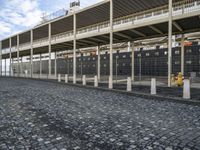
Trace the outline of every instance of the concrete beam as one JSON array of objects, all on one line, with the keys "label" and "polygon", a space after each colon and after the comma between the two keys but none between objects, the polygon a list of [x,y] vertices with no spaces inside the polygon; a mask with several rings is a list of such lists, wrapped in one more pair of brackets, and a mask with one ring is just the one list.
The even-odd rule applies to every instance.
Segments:
[{"label": "concrete beam", "polygon": [[149,26],[152,30],[160,34],[164,34],[162,31],[157,28],[153,26]]},{"label": "concrete beam", "polygon": [[183,32],[183,30],[181,26],[175,21],[173,21],[173,25],[180,31]]},{"label": "concrete beam", "polygon": [[136,30],[129,30],[132,32],[140,36],[145,37],[147,36],[143,33]]}]

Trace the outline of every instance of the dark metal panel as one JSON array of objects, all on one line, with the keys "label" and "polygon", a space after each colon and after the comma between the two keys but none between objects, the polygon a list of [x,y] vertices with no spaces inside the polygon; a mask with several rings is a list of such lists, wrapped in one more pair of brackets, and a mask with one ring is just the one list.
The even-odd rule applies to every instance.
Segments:
[{"label": "dark metal panel", "polygon": [[40,27],[33,30],[33,40],[35,40],[43,38],[48,37],[48,25],[47,25]]},{"label": "dark metal panel", "polygon": [[103,22],[109,20],[109,3],[105,3],[105,4],[100,5],[90,9],[84,11],[77,14],[77,28],[79,28],[87,26],[98,23]]},{"label": "dark metal panel", "polygon": [[2,49],[9,48],[9,39],[5,39],[7,40],[3,40],[2,43]]},{"label": "dark metal panel", "polygon": [[12,46],[16,46],[17,44],[17,36],[15,36],[11,38],[11,44]]},{"label": "dark metal panel", "polygon": [[29,31],[27,32],[26,32],[22,34],[19,35],[19,44],[21,44],[25,43],[30,42],[30,31]]},{"label": "dark metal panel", "polygon": [[72,30],[73,30],[73,16],[71,16],[66,18],[65,18],[52,23],[51,27],[52,29],[52,35],[53,35],[65,32]]}]

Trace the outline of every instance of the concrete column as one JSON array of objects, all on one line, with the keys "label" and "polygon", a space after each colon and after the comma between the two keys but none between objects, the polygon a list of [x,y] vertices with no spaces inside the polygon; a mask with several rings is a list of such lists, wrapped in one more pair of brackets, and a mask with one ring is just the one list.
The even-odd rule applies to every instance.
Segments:
[{"label": "concrete column", "polygon": [[0,41],[0,74],[2,77],[2,41]]},{"label": "concrete column", "polygon": [[172,66],[172,0],[169,0],[169,14],[168,29],[168,87],[171,87],[171,82]]},{"label": "concrete column", "polygon": [[100,61],[101,63],[100,57],[101,59],[100,50],[100,46],[97,46],[98,58],[97,62],[98,60],[97,68],[98,66],[97,73],[98,78],[99,82],[100,80],[101,72],[100,74],[101,69],[101,65]]},{"label": "concrete column", "polygon": [[113,87],[113,0],[110,0],[110,69],[109,84],[109,89],[112,89]]},{"label": "concrete column", "polygon": [[33,75],[33,30],[31,30],[30,34],[30,38],[31,42],[30,40],[31,44],[31,51],[30,55],[31,53],[30,58],[31,56],[30,61],[30,63],[31,67],[30,65],[31,71],[30,69],[31,73],[30,71],[31,77],[32,79]]},{"label": "concrete column", "polygon": [[184,66],[185,58],[184,60],[185,54],[184,41],[184,37],[185,39],[184,35],[182,35],[181,44],[181,72],[184,76]]},{"label": "concrete column", "polygon": [[157,79],[153,78],[151,80],[151,95],[156,95],[156,80]]},{"label": "concrete column", "polygon": [[82,83],[84,87],[86,84],[86,75],[83,75],[82,79]]},{"label": "concrete column", "polygon": [[186,99],[190,99],[191,98],[190,91],[190,80],[189,79],[185,79],[184,81],[183,94],[183,98]]},{"label": "concrete column", "polygon": [[94,79],[94,87],[98,87],[98,76],[95,76]]},{"label": "concrete column", "polygon": [[54,63],[55,67],[54,65],[55,72],[53,73],[55,73],[55,77],[57,77],[57,52],[55,50],[55,65]]},{"label": "concrete column", "polygon": [[135,66],[135,50],[134,41],[132,44],[132,54],[131,65],[132,63],[131,70],[132,70],[131,73],[131,78],[133,82],[135,79],[135,70],[134,72]]},{"label": "concrete column", "polygon": [[9,76],[11,76],[11,65],[12,53],[11,55],[12,48],[11,50],[12,44],[12,39],[10,37],[9,42],[10,53],[9,56]]},{"label": "concrete column", "polygon": [[76,14],[74,13],[73,17],[74,15],[73,19],[74,17],[73,22],[73,31],[74,35],[73,44],[73,84],[76,84]]},{"label": "concrete column", "polygon": [[6,75],[6,70],[7,72],[6,65],[6,58],[5,61],[5,77]]},{"label": "concrete column", "polygon": [[19,35],[17,35],[17,75],[19,78]]},{"label": "concrete column", "polygon": [[61,82],[61,74],[58,74],[58,82]]},{"label": "concrete column", "polygon": [[42,71],[42,55],[40,53],[40,77],[41,79]]},{"label": "concrete column", "polygon": [[23,74],[23,57],[21,57],[20,70],[20,74]]},{"label": "concrete column", "polygon": [[48,45],[49,49],[49,60],[48,64],[49,72],[49,76],[51,76],[51,23],[49,23],[49,29],[48,27],[49,33],[48,31],[49,35],[49,47]]},{"label": "concrete column", "polygon": [[127,80],[127,91],[130,92],[132,91],[132,86],[131,77],[128,77]]}]

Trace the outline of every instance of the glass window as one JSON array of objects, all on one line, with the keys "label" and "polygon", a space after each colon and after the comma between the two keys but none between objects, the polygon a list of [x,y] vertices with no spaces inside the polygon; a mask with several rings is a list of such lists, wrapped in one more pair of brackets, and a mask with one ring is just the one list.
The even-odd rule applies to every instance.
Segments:
[{"label": "glass window", "polygon": [[180,54],[180,52],[181,51],[177,50],[176,49],[175,54],[179,55],[177,54]]},{"label": "glass window", "polygon": [[155,52],[155,56],[159,56],[159,52]]},{"label": "glass window", "polygon": [[192,61],[190,60],[185,62],[187,63],[185,64],[192,64]]},{"label": "glass window", "polygon": [[175,65],[181,64],[180,63],[180,61],[175,61]]},{"label": "glass window", "polygon": [[193,51],[190,49],[189,49],[185,52],[190,53]]},{"label": "glass window", "polygon": [[123,55],[123,58],[126,58],[126,55]]}]

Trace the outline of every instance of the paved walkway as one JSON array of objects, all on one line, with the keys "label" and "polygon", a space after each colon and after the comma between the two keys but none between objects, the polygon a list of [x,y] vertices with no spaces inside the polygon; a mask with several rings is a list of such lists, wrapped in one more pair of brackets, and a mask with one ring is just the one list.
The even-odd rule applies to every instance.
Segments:
[{"label": "paved walkway", "polygon": [[114,93],[107,91],[102,91],[80,88],[55,83],[25,79],[0,78],[0,150],[13,149],[13,150],[24,149],[31,149],[72,150],[70,149],[79,150],[126,150],[136,149],[171,150],[181,150],[185,148],[185,150],[200,150],[200,107],[183,104],[160,101],[149,100],[121,94]]}]

